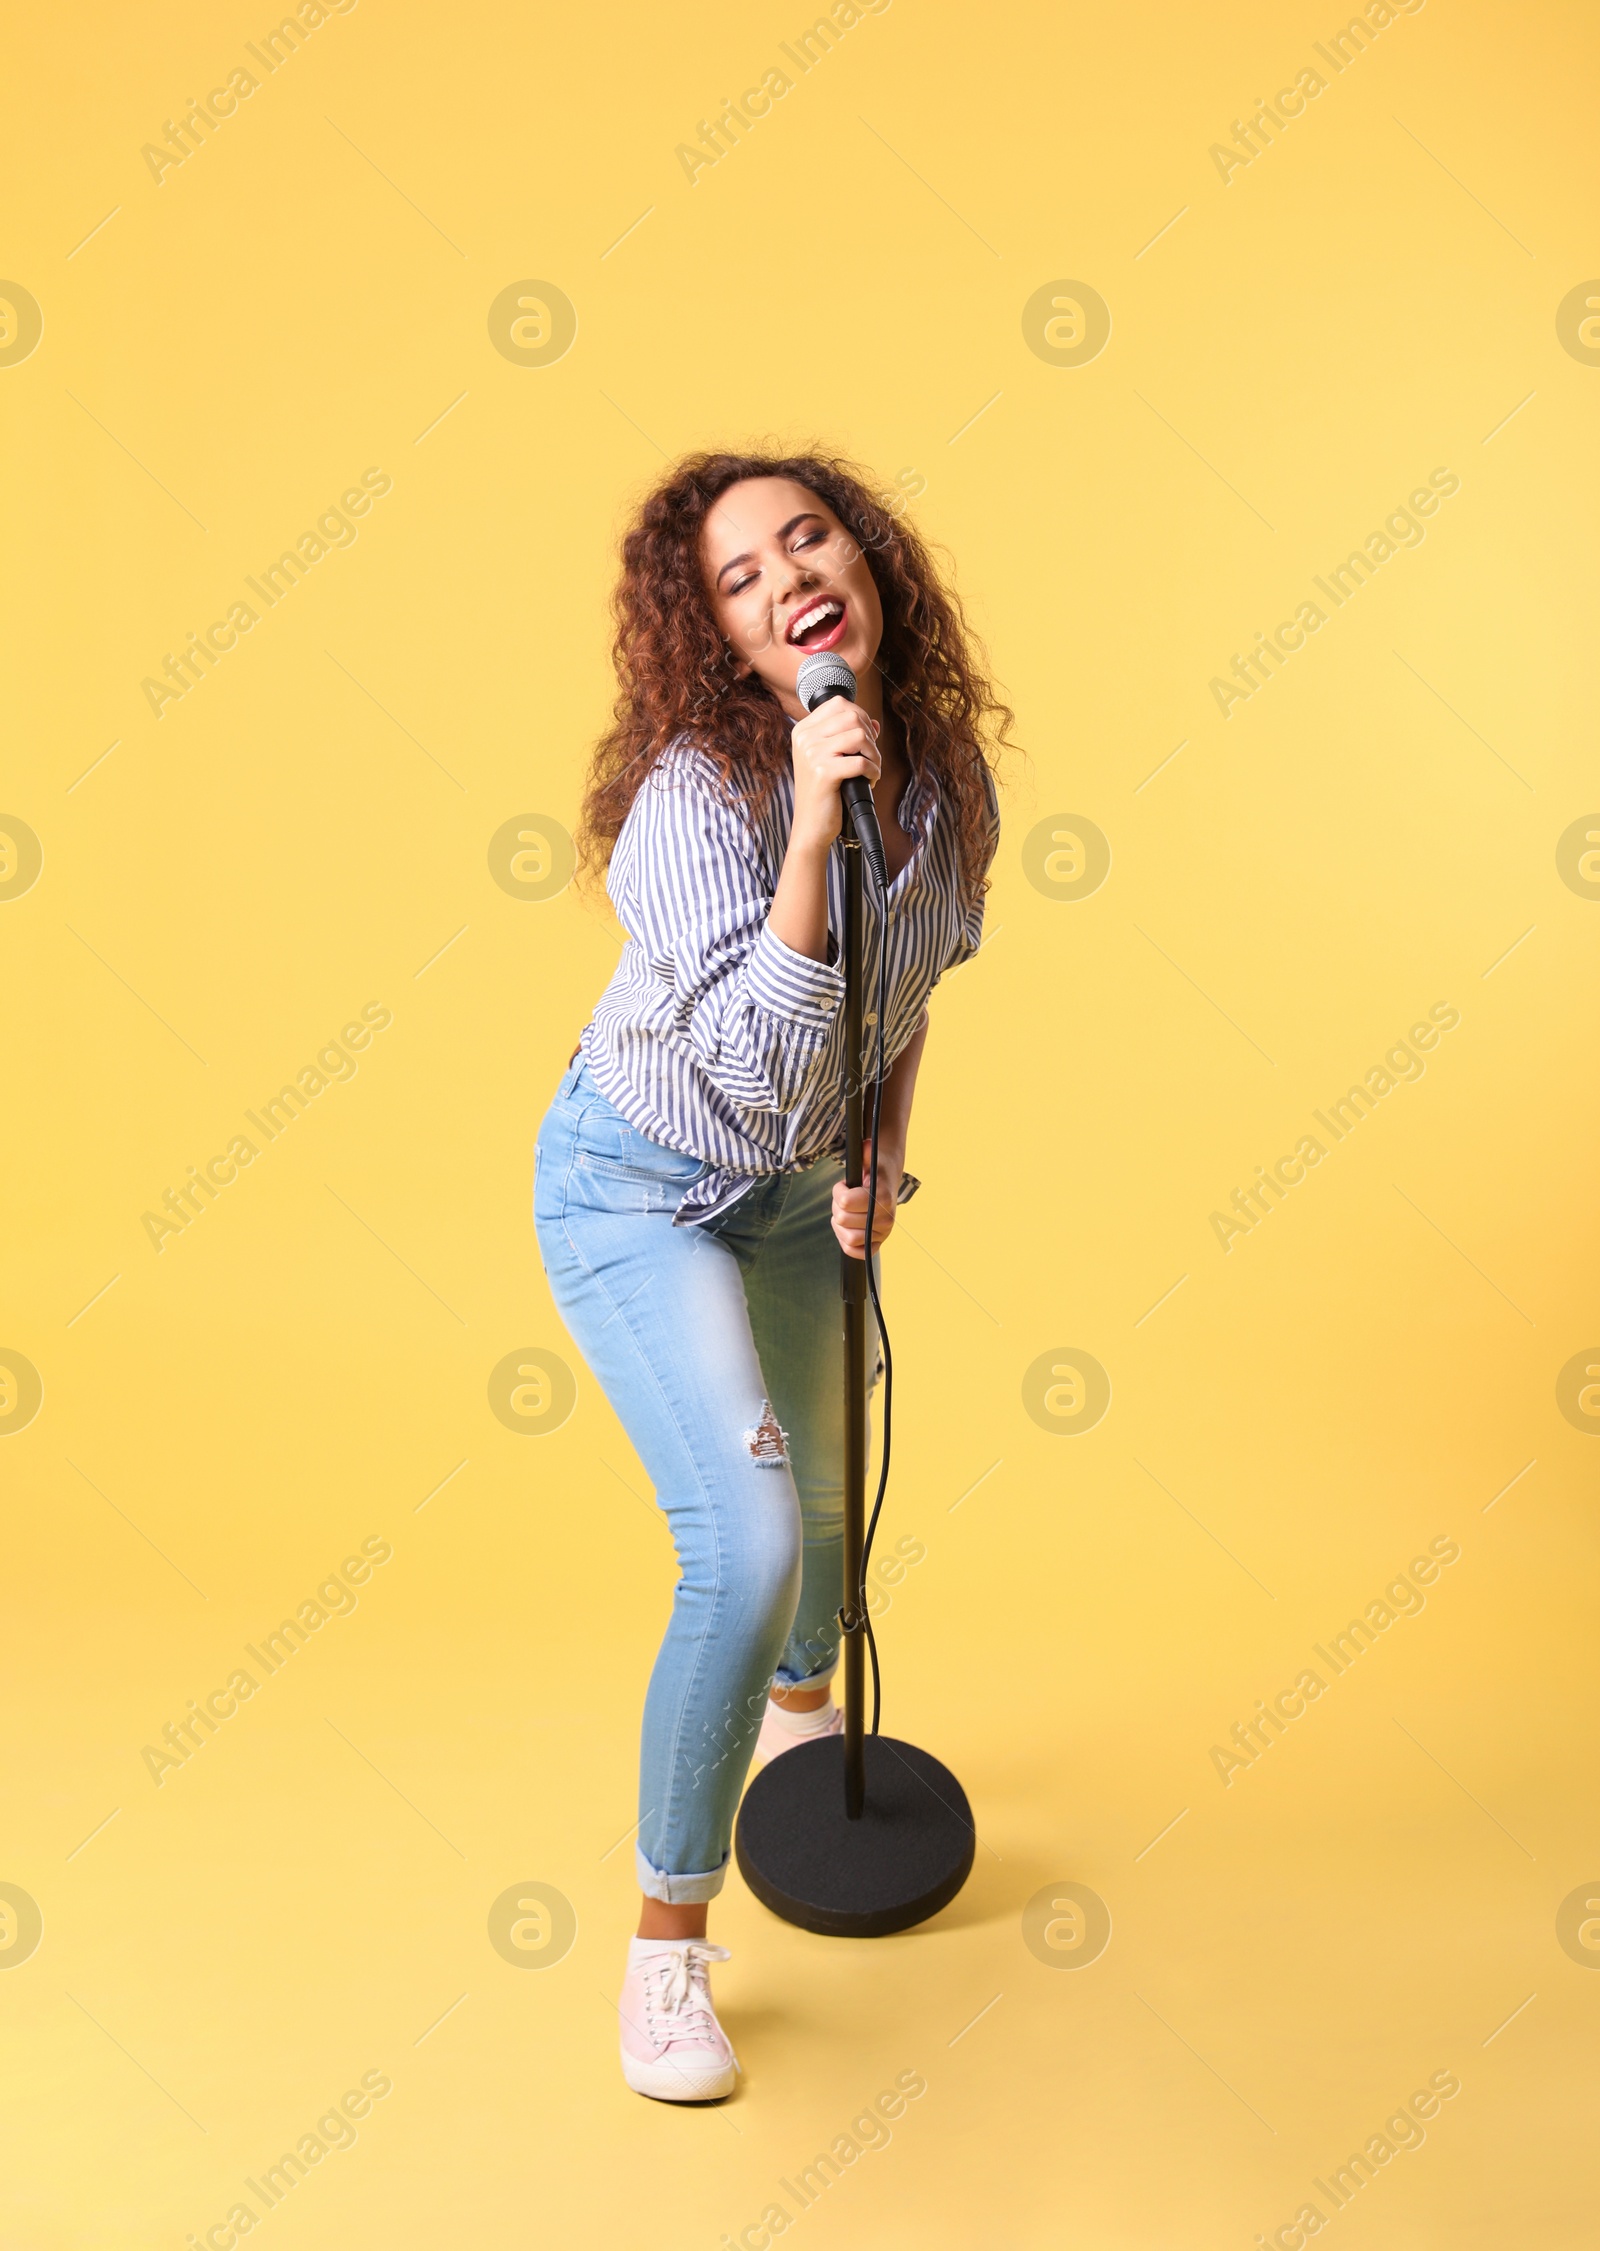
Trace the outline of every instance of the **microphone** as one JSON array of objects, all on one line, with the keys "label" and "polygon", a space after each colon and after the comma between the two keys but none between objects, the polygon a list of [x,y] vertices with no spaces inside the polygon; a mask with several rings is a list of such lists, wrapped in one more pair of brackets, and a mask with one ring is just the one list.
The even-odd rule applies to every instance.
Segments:
[{"label": "microphone", "polygon": [[[842,782],[840,792],[843,808],[881,893],[887,892],[888,883],[882,835],[870,786],[863,776],[850,776]],[[856,701],[856,677],[849,665],[835,655],[824,653],[804,658],[797,675],[797,694],[808,715],[832,698]]]}]

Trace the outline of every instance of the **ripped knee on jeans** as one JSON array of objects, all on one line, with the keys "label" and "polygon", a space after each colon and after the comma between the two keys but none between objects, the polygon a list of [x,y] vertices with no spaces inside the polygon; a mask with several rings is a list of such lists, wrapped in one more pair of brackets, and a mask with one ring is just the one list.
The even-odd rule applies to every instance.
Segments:
[{"label": "ripped knee on jeans", "polygon": [[761,1417],[757,1425],[745,1432],[745,1443],[752,1459],[761,1466],[789,1466],[788,1435],[779,1424],[770,1401],[763,1398]]}]

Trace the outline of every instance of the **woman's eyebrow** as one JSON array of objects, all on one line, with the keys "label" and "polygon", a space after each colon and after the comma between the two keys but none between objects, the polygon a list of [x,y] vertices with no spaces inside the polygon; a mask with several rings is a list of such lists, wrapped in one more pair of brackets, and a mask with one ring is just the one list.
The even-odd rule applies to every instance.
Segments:
[{"label": "woman's eyebrow", "polygon": [[[799,513],[787,521],[779,530],[777,536],[780,541],[787,539],[800,524],[809,520],[824,521],[817,512],[807,510]],[[716,582],[719,587],[725,575],[737,566],[753,562],[756,558],[752,552],[746,552],[731,558],[720,567],[716,575]]]}]

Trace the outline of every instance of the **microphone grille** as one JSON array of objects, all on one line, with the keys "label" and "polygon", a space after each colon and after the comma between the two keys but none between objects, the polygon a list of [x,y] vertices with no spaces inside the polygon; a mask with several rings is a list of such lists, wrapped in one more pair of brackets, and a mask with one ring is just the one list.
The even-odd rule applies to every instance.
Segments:
[{"label": "microphone grille", "polygon": [[857,685],[856,676],[849,665],[831,652],[805,657],[797,674],[797,695],[808,713],[830,694],[841,694],[849,700],[855,701]]}]

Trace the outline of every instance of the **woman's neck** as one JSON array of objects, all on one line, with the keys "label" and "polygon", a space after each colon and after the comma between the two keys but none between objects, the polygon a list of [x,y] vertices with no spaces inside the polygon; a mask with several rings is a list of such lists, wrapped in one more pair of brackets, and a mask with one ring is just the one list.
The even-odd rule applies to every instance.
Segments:
[{"label": "woman's neck", "polygon": [[855,700],[858,706],[882,726],[885,722],[884,702],[882,677],[875,663],[864,668],[857,678]]}]

